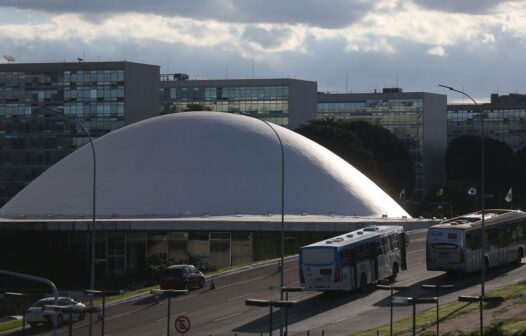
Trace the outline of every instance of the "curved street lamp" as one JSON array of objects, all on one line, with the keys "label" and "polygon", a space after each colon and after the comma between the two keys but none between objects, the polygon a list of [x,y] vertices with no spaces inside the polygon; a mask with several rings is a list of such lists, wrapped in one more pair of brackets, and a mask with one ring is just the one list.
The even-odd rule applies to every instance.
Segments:
[{"label": "curved street lamp", "polygon": [[[285,246],[284,223],[284,208],[285,196],[284,182],[285,184],[284,176],[285,172],[284,159],[284,149],[283,144],[281,138],[275,128],[267,121],[256,117],[250,114],[243,112],[238,112],[235,114],[240,114],[246,116],[259,120],[263,122],[272,129],[278,140],[280,146],[281,154],[281,225],[280,229],[281,233],[280,244],[281,245],[280,250],[280,300],[283,301],[284,297],[284,262]],[[283,310],[282,312],[282,318],[280,324],[280,334],[283,334]]]},{"label": "curved street lamp", "polygon": [[[86,127],[75,118],[69,116],[59,109],[46,106],[41,106],[42,109],[52,112],[62,117],[67,120],[75,122],[83,131],[87,136],[91,147],[93,160],[93,169],[92,192],[92,213],[91,236],[91,258],[90,265],[90,289],[93,290],[95,289],[95,257],[96,229],[95,225],[96,211],[96,155],[94,146],[91,135]],[[92,314],[90,314],[89,335],[92,335]]]},{"label": "curved street lamp", "polygon": [[[485,229],[485,165],[484,132],[484,117],[482,109],[480,112],[481,128],[480,126],[481,140],[481,226],[482,230],[481,239],[481,261],[480,259],[481,267],[481,297],[484,297],[485,293],[485,274],[486,270],[485,255],[486,238]],[[477,102],[469,95],[462,91],[446,85],[438,84],[439,86],[461,94],[467,97],[477,106],[478,106]],[[483,335],[483,300],[480,300],[480,334]]]}]

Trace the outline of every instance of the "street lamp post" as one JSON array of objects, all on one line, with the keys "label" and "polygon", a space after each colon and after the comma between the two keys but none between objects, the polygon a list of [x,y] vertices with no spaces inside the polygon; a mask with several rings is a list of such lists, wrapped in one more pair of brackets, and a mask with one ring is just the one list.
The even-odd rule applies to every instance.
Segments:
[{"label": "street lamp post", "polygon": [[380,285],[375,286],[379,289],[384,290],[390,290],[390,336],[393,336],[393,301],[394,291],[397,290],[401,290],[406,289],[409,287],[401,286],[400,286]]},{"label": "street lamp post", "polygon": [[184,295],[188,294],[188,290],[174,290],[170,289],[166,290],[157,289],[155,290],[151,290],[150,293],[154,295],[165,294],[167,294],[168,298],[167,311],[167,336],[170,336],[170,327],[171,307],[171,300],[172,296],[183,295]]},{"label": "street lamp post", "polygon": [[244,304],[248,306],[269,307],[269,335],[272,336],[272,312],[273,312],[272,308],[275,307],[285,308],[292,307],[296,305],[297,301],[282,301],[284,300],[276,301],[267,300],[253,299],[246,299]]},{"label": "street lamp post", "polygon": [[422,289],[435,290],[436,300],[436,335],[438,336],[440,335],[439,330],[439,321],[440,323],[439,316],[439,303],[440,289],[449,289],[454,287],[454,285],[446,284],[442,285],[432,284],[425,284],[421,286]]},{"label": "street lamp post", "polygon": [[[482,230],[481,247],[481,257],[480,261],[481,267],[481,297],[485,296],[485,274],[486,270],[485,255],[486,238],[485,227],[485,163],[484,132],[484,116],[482,111],[480,112],[481,128],[480,132],[481,134],[481,226]],[[461,94],[467,97],[477,106],[478,106],[477,102],[469,95],[466,93],[449,86],[439,84],[439,86]],[[480,310],[480,334],[483,335],[483,305],[481,299]]]},{"label": "street lamp post", "polygon": [[[285,243],[284,226],[284,205],[285,199],[284,176],[285,172],[284,157],[284,149],[283,144],[281,138],[275,128],[268,122],[262,119],[259,119],[272,129],[276,136],[279,142],[281,153],[281,223],[280,230],[281,232],[280,245],[280,300],[283,301],[284,297],[283,291],[284,283],[284,266]],[[283,335],[283,310],[280,325],[280,335]]]},{"label": "street lamp post", "polygon": [[[84,132],[87,136],[91,147],[93,160],[93,169],[92,192],[92,213],[91,236],[91,250],[90,273],[90,289],[93,290],[95,289],[95,256],[96,230],[95,226],[96,210],[96,159],[95,148],[90,134],[87,128],[81,123],[78,120],[67,115],[62,111],[58,109],[46,106],[42,106],[43,109],[54,113],[61,116],[65,119],[75,122]],[[92,336],[92,314],[90,314],[89,329],[89,335]],[[93,304],[91,295],[90,303]]]}]

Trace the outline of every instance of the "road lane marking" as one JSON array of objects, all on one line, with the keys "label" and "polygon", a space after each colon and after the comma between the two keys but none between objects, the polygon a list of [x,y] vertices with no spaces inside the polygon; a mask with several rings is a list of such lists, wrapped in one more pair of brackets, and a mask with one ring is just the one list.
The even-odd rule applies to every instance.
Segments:
[{"label": "road lane marking", "polygon": [[245,297],[255,294],[255,292],[251,292],[251,293],[246,294],[231,298],[228,299],[228,301],[231,301]]},{"label": "road lane marking", "polygon": [[424,251],[426,249],[424,248],[422,249],[415,250],[413,251],[407,252],[407,254],[415,253],[416,252]]},{"label": "road lane marking", "polygon": [[351,319],[355,317],[354,315],[347,317],[333,322],[330,324],[335,324]]},{"label": "road lane marking", "polygon": [[214,322],[219,322],[219,321],[227,319],[233,317],[243,314],[240,312],[235,314],[234,314],[219,318],[214,320]]},{"label": "road lane marking", "polygon": [[[188,312],[181,312],[170,316],[171,319],[180,315],[183,315],[187,313]],[[167,317],[163,317],[165,318],[157,319],[156,322],[165,321],[167,320]]]}]

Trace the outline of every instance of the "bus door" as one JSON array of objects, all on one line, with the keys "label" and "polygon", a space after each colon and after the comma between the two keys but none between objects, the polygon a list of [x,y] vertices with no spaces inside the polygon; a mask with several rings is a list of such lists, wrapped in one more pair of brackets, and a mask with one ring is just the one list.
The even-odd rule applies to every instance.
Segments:
[{"label": "bus door", "polygon": [[379,278],[379,262],[378,258],[379,256],[377,252],[376,242],[372,242],[368,244],[367,244],[370,256],[371,270],[371,282],[376,282]]},{"label": "bus door", "polygon": [[471,272],[477,271],[481,269],[481,239],[480,230],[475,230],[471,231],[467,231],[465,235],[466,236],[465,241],[466,250],[465,253],[466,267],[466,271]]},{"label": "bus door", "polygon": [[391,275],[391,249],[390,242],[388,237],[384,237],[377,240],[377,247],[378,273],[378,279],[385,279]]},{"label": "bus door", "polygon": [[494,227],[495,228],[486,229],[487,234],[486,239],[487,244],[486,245],[486,254],[489,258],[489,266],[492,267],[501,264],[501,254],[502,252],[499,246],[501,246],[501,235],[499,232],[498,228]]},{"label": "bus door", "polygon": [[409,244],[409,238],[407,234],[403,233],[399,235],[399,241],[401,252],[401,270],[407,270],[407,247]]},{"label": "bus door", "polygon": [[344,283],[344,287],[343,289],[347,290],[351,290],[353,287],[354,269],[352,259],[352,250],[348,248],[345,248],[339,251],[340,259],[340,263],[342,268],[341,272],[343,279]]}]

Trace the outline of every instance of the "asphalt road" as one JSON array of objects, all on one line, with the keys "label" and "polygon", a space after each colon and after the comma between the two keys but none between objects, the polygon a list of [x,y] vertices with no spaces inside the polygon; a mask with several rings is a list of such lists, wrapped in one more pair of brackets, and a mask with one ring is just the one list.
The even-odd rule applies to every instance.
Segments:
[{"label": "asphalt road", "polygon": [[[181,314],[187,316],[191,322],[190,331],[184,335],[235,335],[268,333],[268,307],[245,307],[245,299],[279,300],[279,292],[270,290],[268,286],[279,286],[279,276],[276,265],[265,267],[229,276],[215,281],[216,289],[210,289],[209,282],[204,289],[192,291],[187,295],[171,299],[171,335],[179,335],[174,328],[174,319]],[[321,335],[322,330],[328,335],[346,335],[354,331],[363,330],[389,322],[389,291],[375,290],[367,295],[357,293],[326,295],[315,292],[290,293],[289,300],[298,301],[297,305],[288,311],[289,335],[305,334],[308,329],[311,335]],[[419,288],[421,284],[454,284],[455,288],[446,292],[440,298],[441,304],[457,300],[458,295],[476,295],[480,289],[480,273],[455,277],[448,277],[442,272],[427,272],[425,265],[425,232],[410,233],[411,241],[408,252],[408,270],[399,274],[397,285],[410,286],[408,290],[400,291],[399,296],[434,296],[434,292],[427,292]],[[154,336],[166,335],[167,325],[167,299],[163,298],[157,305],[151,296],[142,299],[113,306],[107,309],[105,328],[105,336],[131,336],[135,335]],[[526,266],[519,267],[505,266],[488,272],[486,286],[487,290],[525,279]],[[285,264],[285,285],[291,287],[299,286],[298,264],[296,259]],[[88,335],[87,321],[74,323],[73,335]],[[396,319],[411,315],[411,307],[397,305],[394,316]],[[26,335],[52,335],[49,329],[34,329],[28,328]],[[276,335],[279,334],[280,312],[274,312],[273,326]],[[98,321],[94,326],[94,335],[101,335],[101,325]],[[58,330],[58,335],[68,335],[68,329],[66,325]],[[433,307],[428,305],[420,305],[417,309],[422,310]],[[15,335],[23,335],[20,331]]]}]

